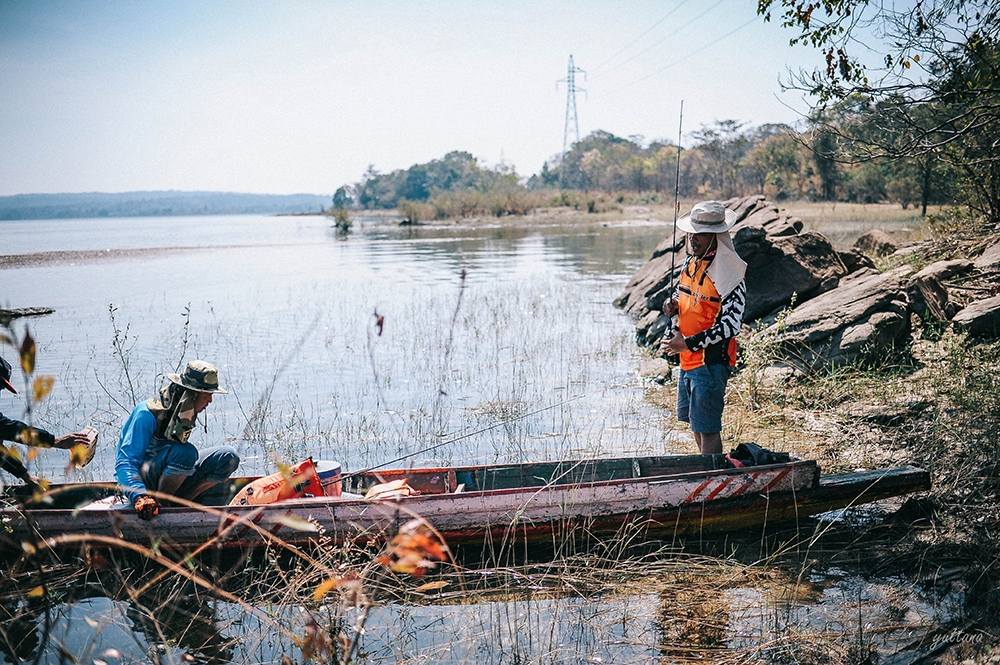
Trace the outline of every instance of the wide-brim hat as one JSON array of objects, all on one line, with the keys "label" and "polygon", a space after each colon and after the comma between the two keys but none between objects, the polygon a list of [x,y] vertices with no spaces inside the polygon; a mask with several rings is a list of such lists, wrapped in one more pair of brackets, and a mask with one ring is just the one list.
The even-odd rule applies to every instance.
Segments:
[{"label": "wide-brim hat", "polygon": [[168,380],[187,389],[199,392],[225,394],[229,392],[219,385],[217,368],[210,363],[199,360],[192,360],[187,365],[182,374],[170,373],[165,376]]},{"label": "wide-brim hat", "polygon": [[12,374],[12,367],[6,360],[0,357],[0,390],[6,389],[17,395],[17,391],[10,381]]},{"label": "wide-brim hat", "polygon": [[736,212],[728,208],[718,201],[702,201],[694,205],[690,213],[677,221],[677,228],[688,233],[716,233],[727,232],[736,224],[737,218]]}]

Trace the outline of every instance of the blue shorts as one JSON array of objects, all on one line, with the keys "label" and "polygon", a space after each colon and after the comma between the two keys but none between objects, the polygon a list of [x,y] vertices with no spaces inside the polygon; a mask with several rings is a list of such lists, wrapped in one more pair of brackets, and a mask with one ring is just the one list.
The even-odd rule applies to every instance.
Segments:
[{"label": "blue shorts", "polygon": [[683,422],[689,422],[693,433],[719,433],[722,428],[722,416],[726,385],[732,370],[727,364],[710,364],[701,366],[689,371],[681,369],[677,391],[677,419]]}]

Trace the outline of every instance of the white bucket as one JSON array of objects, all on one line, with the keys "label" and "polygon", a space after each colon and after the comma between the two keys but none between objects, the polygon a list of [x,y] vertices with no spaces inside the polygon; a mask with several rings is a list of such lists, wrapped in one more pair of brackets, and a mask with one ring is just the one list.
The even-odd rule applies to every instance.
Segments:
[{"label": "white bucket", "polygon": [[342,468],[340,463],[335,461],[321,460],[315,462],[317,474],[320,482],[323,487],[325,496],[340,496],[342,492],[342,487],[341,476]]}]

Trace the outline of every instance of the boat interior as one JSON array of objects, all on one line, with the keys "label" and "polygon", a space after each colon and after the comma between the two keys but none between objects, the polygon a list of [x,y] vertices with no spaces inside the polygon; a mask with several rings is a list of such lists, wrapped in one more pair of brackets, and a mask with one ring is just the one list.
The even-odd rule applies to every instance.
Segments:
[{"label": "boat interior", "polygon": [[[522,488],[668,476],[679,474],[716,471],[733,468],[723,454],[630,457],[447,467],[366,470],[345,474],[342,484],[343,491],[349,495],[363,495],[375,485],[406,479],[408,486],[420,494],[438,494]],[[50,494],[32,502],[30,491],[25,486],[9,486],[3,491],[6,497],[31,508],[73,508],[115,494],[113,487],[78,484],[52,485]],[[258,477],[236,477],[230,484],[219,491],[202,497],[202,502],[208,505],[225,505],[236,491]],[[779,463],[793,461],[787,453],[773,453]]]}]

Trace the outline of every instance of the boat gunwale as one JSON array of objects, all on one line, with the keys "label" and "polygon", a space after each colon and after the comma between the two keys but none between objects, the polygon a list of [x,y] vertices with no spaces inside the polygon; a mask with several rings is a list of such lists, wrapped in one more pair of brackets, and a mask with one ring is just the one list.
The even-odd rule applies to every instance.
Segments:
[{"label": "boat gunwale", "polygon": [[[426,493],[375,500],[360,499],[346,499],[331,496],[300,498],[294,498],[271,504],[245,505],[205,505],[211,509],[237,515],[263,508],[265,513],[287,509],[335,506],[369,506],[417,503],[429,501],[451,501],[456,499],[559,492],[604,487],[649,485],[658,486],[676,482],[723,476],[734,476],[807,467],[812,467],[815,472],[813,484],[795,491],[819,487],[819,467],[815,460],[792,460],[775,464],[722,469],[715,469],[633,478],[626,478],[568,483],[555,483],[550,481],[543,485],[456,492]],[[57,517],[65,513],[76,514],[85,511],[89,514],[128,514],[125,503],[102,510],[78,507],[70,508],[32,508],[16,507],[0,509],[0,518],[18,515],[41,514]],[[174,514],[207,512],[184,506],[161,506],[161,513]],[[110,486],[106,483],[78,483],[59,486],[93,487]],[[776,492],[789,492],[794,490],[779,490]]]}]

